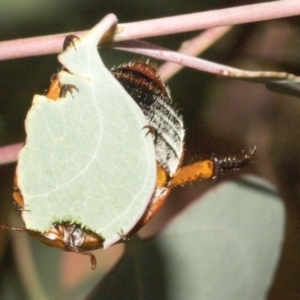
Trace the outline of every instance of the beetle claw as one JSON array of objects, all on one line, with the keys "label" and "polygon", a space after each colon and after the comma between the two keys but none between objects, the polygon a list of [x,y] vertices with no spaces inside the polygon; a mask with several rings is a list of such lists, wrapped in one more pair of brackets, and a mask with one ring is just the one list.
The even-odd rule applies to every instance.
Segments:
[{"label": "beetle claw", "polygon": [[215,168],[214,175],[212,176],[212,180],[216,178],[218,174],[221,174],[228,170],[236,170],[240,169],[249,163],[254,156],[256,152],[256,146],[254,145],[246,154],[244,150],[243,150],[241,156],[229,156],[222,158],[218,158],[214,156],[212,158],[215,164]]},{"label": "beetle claw", "polygon": [[147,136],[151,133],[153,136],[153,140],[155,144],[157,140],[157,129],[154,127],[150,125],[147,125],[142,128],[144,129],[148,129],[147,133],[144,135]]},{"label": "beetle claw", "polygon": [[69,84],[65,85],[64,85],[61,87],[60,94],[61,99],[62,97],[66,97],[66,93],[69,91],[74,99],[73,93],[73,89],[74,89],[78,92],[79,92],[78,88],[75,85]]},{"label": "beetle claw", "polygon": [[68,47],[72,45],[75,49],[76,51],[76,49],[75,45],[74,40],[80,40],[79,37],[78,37],[75,35],[70,35],[66,36],[66,37],[63,43],[63,49],[64,51],[67,50]]},{"label": "beetle claw", "polygon": [[121,230],[119,234],[118,232],[118,234],[123,242],[126,242],[130,240],[130,238],[125,234],[124,233],[122,229]]}]

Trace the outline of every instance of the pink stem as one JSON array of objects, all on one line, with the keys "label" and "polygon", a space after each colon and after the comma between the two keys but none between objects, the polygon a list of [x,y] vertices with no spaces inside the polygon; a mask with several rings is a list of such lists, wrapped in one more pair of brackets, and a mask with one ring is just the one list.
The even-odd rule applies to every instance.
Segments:
[{"label": "pink stem", "polygon": [[120,41],[171,34],[190,31],[222,26],[248,23],[292,16],[300,14],[300,0],[286,0],[284,1],[275,1],[229,8],[209,11],[189,14],[163,18],[130,23],[122,24],[119,25],[121,32],[116,35],[114,41]]},{"label": "pink stem", "polygon": [[[285,1],[276,1],[237,7],[190,14],[144,21],[122,24],[118,25],[114,41],[122,41],[135,39],[176,33],[204,29],[212,27],[218,27],[228,25],[247,23],[299,15],[300,13],[300,0],[291,0]],[[65,36],[71,34],[70,32],[61,34],[8,41],[0,43],[0,60],[57,53],[61,51],[62,44]],[[72,33],[80,37],[86,31]]]},{"label": "pink stem", "polygon": [[[187,41],[183,42],[179,50],[178,51],[179,53],[191,56],[197,56],[208,48],[232,28],[231,26],[224,26],[222,27],[218,27],[209,29],[200,34],[193,38]],[[159,67],[158,72],[160,75],[162,80],[165,82],[181,70],[185,66],[171,62],[167,62]]]},{"label": "pink stem", "polygon": [[0,147],[0,165],[11,163],[17,161],[19,152],[23,146],[23,143],[17,143],[19,144],[14,144],[6,146]]}]

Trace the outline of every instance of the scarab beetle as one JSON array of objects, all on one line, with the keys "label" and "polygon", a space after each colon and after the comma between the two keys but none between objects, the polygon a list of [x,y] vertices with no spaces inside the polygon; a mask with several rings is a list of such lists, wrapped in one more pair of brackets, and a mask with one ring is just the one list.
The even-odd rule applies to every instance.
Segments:
[{"label": "scarab beetle", "polygon": [[[157,74],[156,66],[147,60],[136,60],[112,69],[111,72],[142,110],[148,122],[147,134],[152,134],[155,147],[157,166],[157,181],[155,190],[151,201],[143,216],[127,236],[120,232],[120,241],[126,240],[148,222],[163,205],[172,188],[203,179],[215,179],[217,175],[228,170],[240,169],[248,163],[255,153],[256,147],[251,148],[248,153],[243,153],[240,157],[232,156],[221,158],[215,157],[189,165],[181,167],[184,151],[184,128],[182,119],[174,107],[169,90]],[[53,223],[49,231],[41,232],[27,229],[23,227],[13,227],[1,226],[1,229],[27,232],[38,240],[50,246],[59,248],[66,251],[75,252],[90,256],[92,270],[96,268],[96,260],[93,254],[85,251],[95,250],[103,246],[103,238],[91,230],[85,229],[82,225],[70,222]],[[52,76],[51,83],[46,96],[54,101],[77,88],[73,85],[61,86],[56,77]],[[15,175],[13,197],[15,206],[19,211],[26,210],[23,198],[18,186],[18,179]]]}]

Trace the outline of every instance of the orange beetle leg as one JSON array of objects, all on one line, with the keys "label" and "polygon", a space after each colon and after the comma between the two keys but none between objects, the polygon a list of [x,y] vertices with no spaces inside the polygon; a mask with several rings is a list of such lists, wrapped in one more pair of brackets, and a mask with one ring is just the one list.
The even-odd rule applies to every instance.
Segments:
[{"label": "orange beetle leg", "polygon": [[246,153],[245,154],[243,150],[242,157],[230,156],[222,158],[213,157],[212,159],[206,160],[189,165],[182,168],[178,169],[174,176],[170,181],[170,185],[174,187],[175,186],[183,185],[187,183],[192,183],[198,180],[205,179],[214,179],[221,173],[223,173],[228,170],[237,170],[247,165],[252,159],[256,152],[256,148],[255,146]]},{"label": "orange beetle leg", "polygon": [[55,101],[59,98],[60,98],[61,88],[61,86],[57,78],[57,74],[53,74],[50,79],[51,81],[50,86],[46,94],[46,97]]},{"label": "orange beetle leg", "polygon": [[170,186],[176,186],[183,185],[187,183],[191,183],[201,179],[210,179],[212,178],[214,174],[215,164],[213,160],[206,160],[199,162],[186,166],[182,168],[178,169],[174,176],[171,180],[170,184],[172,185]]},{"label": "orange beetle leg", "polygon": [[126,236],[127,239],[134,234],[146,224],[158,211],[163,205],[165,202],[172,188],[168,187],[169,180],[169,176],[167,172],[161,165],[157,165],[157,174],[156,193],[159,193],[154,195],[150,204],[142,218],[139,221],[134,227]]},{"label": "orange beetle leg", "polygon": [[65,97],[67,92],[69,91],[73,98],[73,89],[78,90],[76,86],[71,84],[64,85],[62,86],[59,82],[57,78],[57,74],[53,74],[51,77],[51,83],[49,88],[46,94],[46,97],[50,99],[55,101],[62,97]]},{"label": "orange beetle leg", "polygon": [[168,188],[167,192],[161,197],[159,198],[153,203],[151,205],[147,210],[146,214],[143,217],[139,222],[138,224],[140,224],[140,228],[142,227],[151,220],[152,217],[158,212],[165,202],[171,190],[171,188]]},{"label": "orange beetle leg", "polygon": [[159,190],[164,190],[163,194],[154,199],[151,203],[142,219],[140,221],[142,225],[140,226],[143,226],[158,212],[165,202],[170,192],[171,188],[167,187],[169,182],[169,176],[167,172],[161,165],[157,165],[157,180],[156,189]]},{"label": "orange beetle leg", "polygon": [[13,202],[15,209],[16,210],[21,212],[27,210],[24,207],[24,200],[22,195],[18,186],[17,180],[17,176],[15,172],[14,178],[13,195],[12,193],[13,198]]},{"label": "orange beetle leg", "polygon": [[[130,237],[138,231],[151,220],[154,215],[158,212],[165,202],[171,190],[169,187],[162,197],[158,198],[155,202],[151,203],[143,217],[142,217],[130,232],[126,235],[126,239],[129,240]],[[122,236],[121,239],[123,239]]]},{"label": "orange beetle leg", "polygon": [[[67,91],[69,91],[72,95],[72,89],[76,89],[78,92],[78,89],[73,85],[68,85],[62,86],[59,82],[57,78],[57,74],[53,74],[50,79],[51,83],[49,88],[46,94],[46,97],[55,101],[60,98],[65,96]],[[76,50],[74,40],[80,40],[77,36],[73,35],[68,35],[65,39],[63,45],[63,50],[65,50],[72,45]]]},{"label": "orange beetle leg", "polygon": [[160,165],[157,165],[157,179],[156,188],[159,188],[167,186],[169,181],[169,176],[165,169]]},{"label": "orange beetle leg", "polygon": [[24,201],[22,196],[20,192],[15,190],[12,195],[14,200],[13,202],[15,209],[15,210],[20,211],[20,212],[25,210],[24,207]]}]

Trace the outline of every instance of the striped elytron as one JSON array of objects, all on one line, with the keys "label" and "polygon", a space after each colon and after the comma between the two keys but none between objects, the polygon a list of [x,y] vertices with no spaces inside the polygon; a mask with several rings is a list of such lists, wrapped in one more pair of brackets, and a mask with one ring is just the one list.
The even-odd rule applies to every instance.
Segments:
[{"label": "striped elytron", "polygon": [[[219,159],[215,157],[189,165],[181,167],[184,151],[184,137],[185,133],[182,119],[174,108],[169,91],[158,75],[155,65],[144,60],[139,60],[111,69],[113,75],[137,103],[145,115],[148,122],[148,133],[152,134],[155,146],[157,166],[157,184],[151,201],[143,216],[127,236],[120,232],[120,241],[125,240],[137,231],[150,220],[161,207],[165,201],[172,188],[181,185],[203,179],[214,179],[218,174],[228,170],[241,168],[249,162],[255,153],[256,147],[251,148],[248,153],[243,153],[241,157],[231,156]],[[48,232],[41,232],[27,229],[23,227],[13,227],[1,226],[2,229],[26,232],[47,245],[90,256],[92,269],[96,268],[96,260],[93,254],[87,251],[101,248],[104,240],[93,231],[85,229],[81,224],[64,222],[60,223],[54,223]],[[54,101],[77,88],[73,85],[61,86],[55,76],[52,76],[50,86],[46,96]],[[13,196],[16,209],[20,211],[24,210],[24,201],[18,186],[18,180],[15,175]]]}]

